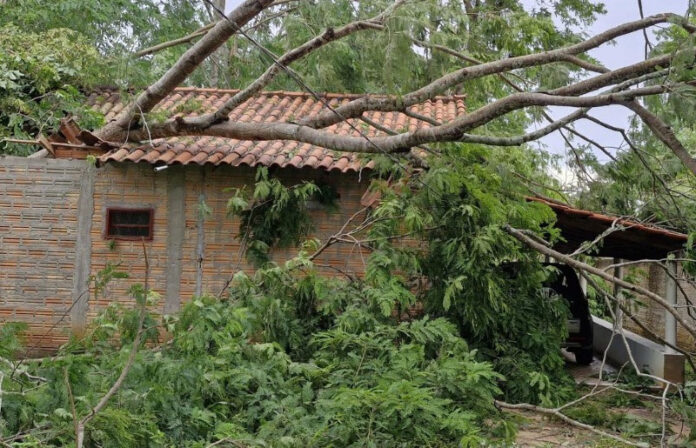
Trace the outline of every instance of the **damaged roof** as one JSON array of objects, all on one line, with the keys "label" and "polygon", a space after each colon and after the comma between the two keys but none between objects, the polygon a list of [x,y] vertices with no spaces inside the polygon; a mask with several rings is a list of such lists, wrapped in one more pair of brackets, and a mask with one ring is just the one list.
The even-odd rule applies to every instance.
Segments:
[{"label": "damaged roof", "polygon": [[[358,171],[372,166],[372,162],[355,153],[339,152],[305,143],[290,141],[249,141],[216,137],[194,136],[152,140],[152,144],[114,149],[99,157],[100,163],[129,161],[156,164],[194,164],[268,166],[321,169],[328,171]],[[275,91],[259,93],[236,108],[229,114],[230,120],[241,122],[258,122],[293,121],[318,113],[325,106],[308,93]],[[153,112],[168,117],[178,116],[187,117],[213,112],[239,91],[235,90],[184,87],[176,89],[157,106]],[[436,98],[408,108],[409,111],[442,122],[448,122],[465,113],[464,95]],[[366,117],[384,127],[398,132],[409,131],[431,126],[425,121],[410,117],[400,112],[371,112],[364,113]],[[113,119],[123,108],[125,104],[119,91],[107,89],[92,93],[87,102],[96,110],[104,114],[107,121]],[[355,94],[324,94],[322,98],[335,108],[362,96]],[[344,121],[325,129],[338,135],[361,136]],[[349,121],[369,137],[387,134],[357,119]]]}]

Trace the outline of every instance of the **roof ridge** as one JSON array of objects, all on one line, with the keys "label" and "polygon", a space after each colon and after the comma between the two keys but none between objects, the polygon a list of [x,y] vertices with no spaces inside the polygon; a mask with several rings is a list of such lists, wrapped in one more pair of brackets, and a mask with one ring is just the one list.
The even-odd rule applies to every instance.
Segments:
[{"label": "roof ridge", "polygon": [[[181,86],[173,89],[172,92],[193,92],[217,94],[235,94],[241,91],[240,89],[188,86]],[[367,96],[380,97],[395,97],[399,94],[382,93],[370,94],[371,93],[331,92],[320,92],[317,96],[325,98],[351,98],[355,99]],[[260,95],[269,96],[273,95],[295,97],[315,97],[312,93],[300,91],[276,90],[261,90],[253,96]],[[457,100],[462,100],[466,98],[467,94],[452,94],[450,95],[437,95],[429,100],[431,101],[440,100],[446,100],[450,101]],[[115,86],[99,86],[87,91],[88,95],[93,93],[106,92],[118,93],[121,89]],[[126,91],[137,90],[133,88],[127,88]],[[428,101],[427,99],[418,104]]]},{"label": "roof ridge", "polygon": [[[379,97],[400,96],[397,94],[384,93],[372,94],[366,93],[336,92],[317,92],[318,97],[339,98],[358,98],[370,95],[374,97]],[[236,93],[242,91],[239,89],[232,89],[205,87],[187,86],[182,87],[176,87],[174,91],[196,92],[207,93]],[[262,90],[256,93],[259,95],[277,95],[314,97],[314,94],[302,91],[274,90]],[[429,100],[459,100],[467,98],[467,94],[453,94],[451,95],[437,95]]]}]

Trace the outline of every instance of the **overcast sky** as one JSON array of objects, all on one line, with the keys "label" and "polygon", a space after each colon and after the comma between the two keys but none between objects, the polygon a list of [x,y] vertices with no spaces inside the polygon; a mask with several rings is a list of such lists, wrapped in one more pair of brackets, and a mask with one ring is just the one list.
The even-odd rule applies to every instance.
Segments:
[{"label": "overcast sky", "polygon": [[[602,64],[611,69],[640,61],[644,58],[644,38],[642,33],[637,32],[616,40],[614,44],[606,44],[590,52],[592,56],[599,60]],[[608,13],[600,17],[587,32],[592,35],[622,23],[640,18],[637,0],[608,0],[604,2]],[[584,134],[605,145],[615,147],[621,144],[621,139],[619,135],[586,121],[581,121],[576,124],[576,128]],[[642,0],[645,16],[663,12],[685,13],[688,5],[688,0]],[[615,126],[628,127],[630,116],[626,109],[619,106],[612,106],[594,109],[592,115]],[[542,141],[553,154],[566,154],[565,144],[557,132],[546,137]],[[562,117],[570,111],[565,108],[551,108],[551,115],[555,117]],[[228,12],[242,0],[227,0],[227,8]],[[532,7],[538,3],[534,0],[522,0],[525,5]],[[603,161],[607,160],[606,156],[599,152],[598,157]]]},{"label": "overcast sky", "polygon": [[[616,40],[614,45],[604,45],[588,53],[596,58],[604,65],[611,69],[638,62],[644,58],[644,38],[642,33],[636,32]],[[627,21],[638,20],[640,16],[636,0],[610,0],[605,2],[607,14],[599,17],[595,24],[587,31],[591,34],[595,34]],[[611,146],[618,146],[621,142],[621,137],[617,134],[586,121],[581,121],[576,124],[576,128],[584,134],[603,144]],[[685,13],[688,5],[688,0],[643,0],[644,15],[650,15],[665,12]],[[616,126],[627,127],[630,119],[630,115],[625,108],[618,106],[611,106],[593,109],[592,115]],[[565,145],[559,134],[555,133],[547,137],[543,141],[552,153],[565,154]],[[566,108],[553,108],[550,113],[555,117],[561,117],[570,111]],[[605,155],[599,153],[600,160],[604,161],[608,159]],[[525,3],[535,3],[531,0],[525,0]]]}]

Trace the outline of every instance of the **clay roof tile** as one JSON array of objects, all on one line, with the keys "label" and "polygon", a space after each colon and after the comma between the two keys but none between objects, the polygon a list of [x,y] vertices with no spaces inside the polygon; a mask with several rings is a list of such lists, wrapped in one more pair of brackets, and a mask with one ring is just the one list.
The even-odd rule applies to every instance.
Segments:
[{"label": "clay roof tile", "polygon": [[[319,168],[324,170],[355,171],[375,166],[369,159],[356,157],[356,154],[335,152],[309,144],[290,141],[242,141],[218,137],[190,136],[156,140],[153,146],[143,146],[115,149],[99,158],[101,162],[141,161],[153,164],[181,163],[247,165],[270,165]],[[332,107],[337,107],[365,95],[351,94],[325,94],[320,102],[307,93],[276,91],[259,93],[232,110],[229,115],[230,120],[245,122],[297,121],[325,110],[324,102],[329,102]],[[239,90],[185,87],[176,89],[160,103],[156,110],[184,116],[192,116],[213,112],[232,97]],[[414,112],[446,122],[451,121],[465,113],[464,97],[460,96],[438,98],[410,108]],[[422,128],[431,125],[420,120],[410,118],[399,112],[371,112],[364,114],[382,126],[400,132]],[[88,103],[94,108],[105,114],[106,119],[113,119],[124,107],[121,96],[117,90],[101,90],[88,95]],[[349,121],[357,130],[344,121],[326,129],[341,135],[358,136],[362,133],[371,136],[386,134],[356,118]]]}]

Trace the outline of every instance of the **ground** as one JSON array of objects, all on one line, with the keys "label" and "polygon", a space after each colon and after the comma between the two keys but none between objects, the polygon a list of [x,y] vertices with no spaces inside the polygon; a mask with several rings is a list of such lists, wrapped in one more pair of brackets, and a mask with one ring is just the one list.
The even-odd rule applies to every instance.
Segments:
[{"label": "ground", "polygon": [[[661,427],[662,410],[660,402],[652,400],[642,401],[616,394],[588,400],[579,412],[587,419],[595,418],[606,423],[595,425],[608,432],[616,433],[615,425],[626,438],[646,434],[652,434],[654,442],[660,443],[657,430]],[[528,411],[514,411],[519,418],[519,429],[515,446],[520,447],[618,447],[625,446],[616,441],[567,424],[552,416],[545,416]],[[572,360],[572,355],[567,354],[567,368],[579,384],[596,384],[602,360],[596,360],[589,366],[578,366]],[[668,414],[668,442],[670,446],[678,445],[688,437],[688,428],[684,427],[675,415]],[[617,371],[613,368],[605,365],[604,379]],[[615,405],[623,401],[622,407]],[[591,386],[587,386],[588,392]]]}]

